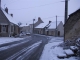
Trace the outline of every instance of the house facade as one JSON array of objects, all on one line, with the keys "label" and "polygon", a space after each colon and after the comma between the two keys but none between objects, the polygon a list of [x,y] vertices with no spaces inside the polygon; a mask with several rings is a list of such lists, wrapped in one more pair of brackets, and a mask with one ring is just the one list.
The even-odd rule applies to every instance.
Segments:
[{"label": "house facade", "polygon": [[80,37],[80,9],[78,9],[78,10],[69,15],[69,17],[66,22],[64,26],[65,28],[65,41],[68,40],[73,40],[78,37]]},{"label": "house facade", "polygon": [[49,23],[42,23],[40,24],[34,28],[34,33],[37,34],[43,34],[44,36],[45,32],[45,26]]},{"label": "house facade", "polygon": [[62,21],[57,21],[57,25],[56,27],[56,22],[51,22],[49,27],[46,32],[47,35],[56,36],[64,36],[64,29]]},{"label": "house facade", "polygon": [[[57,36],[65,36],[64,35],[64,29],[62,21],[58,22],[57,23],[57,30],[56,29],[56,22],[52,22],[50,21],[47,23],[42,23],[36,27],[35,28],[35,32],[36,34],[40,34],[52,36],[56,36],[56,35],[57,34]],[[56,32],[58,33],[55,32],[58,31]]]},{"label": "house facade", "polygon": [[[8,14],[8,8],[2,9],[1,6],[0,4],[0,36],[1,37],[5,37],[12,36],[14,33],[17,34],[19,33],[19,27],[15,24],[13,23],[15,22],[12,22],[13,17],[12,19],[13,14]],[[1,5],[1,0],[0,1],[0,3]]]}]

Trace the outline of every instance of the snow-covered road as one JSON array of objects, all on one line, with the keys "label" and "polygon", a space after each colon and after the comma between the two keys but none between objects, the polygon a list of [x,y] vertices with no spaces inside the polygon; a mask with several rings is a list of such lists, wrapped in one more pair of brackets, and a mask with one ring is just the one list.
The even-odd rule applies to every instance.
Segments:
[{"label": "snow-covered road", "polygon": [[[31,53],[34,52],[34,49],[39,46],[42,43],[42,40],[41,41],[39,41],[31,45],[31,46],[25,48],[14,54],[15,54],[5,60],[13,60],[15,57],[19,56],[16,60],[23,60],[25,57]],[[22,55],[20,55],[21,53]],[[25,53],[24,53],[25,52]],[[23,54],[22,53],[23,53]],[[19,55],[20,55],[20,56]]]}]

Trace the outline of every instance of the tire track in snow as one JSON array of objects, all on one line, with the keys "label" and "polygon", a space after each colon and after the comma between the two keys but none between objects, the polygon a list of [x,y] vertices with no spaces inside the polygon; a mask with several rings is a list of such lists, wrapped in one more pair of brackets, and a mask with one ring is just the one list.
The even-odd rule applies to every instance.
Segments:
[{"label": "tire track in snow", "polygon": [[28,41],[24,41],[20,43],[10,45],[2,47],[0,47],[0,51],[2,51],[13,47],[17,46],[21,44],[23,44],[31,40],[26,40]]},{"label": "tire track in snow", "polygon": [[[31,46],[25,48],[14,54],[15,54],[5,60],[12,60],[15,59],[16,57],[18,57],[16,60],[23,60],[25,57],[28,56],[30,53],[32,53],[33,49],[34,49],[37,47],[42,43],[42,40],[41,41],[39,41],[31,45]],[[20,55],[20,54],[24,53],[23,55]],[[25,53],[24,52],[25,52]],[[19,55],[20,55],[20,56]],[[18,57],[19,56],[19,57]]]}]

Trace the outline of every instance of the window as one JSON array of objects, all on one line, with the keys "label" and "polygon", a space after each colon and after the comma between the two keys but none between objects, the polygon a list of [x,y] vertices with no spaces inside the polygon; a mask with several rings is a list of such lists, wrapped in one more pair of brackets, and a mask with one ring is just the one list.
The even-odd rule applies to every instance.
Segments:
[{"label": "window", "polygon": [[6,32],[6,25],[2,25],[2,31],[0,32]]}]

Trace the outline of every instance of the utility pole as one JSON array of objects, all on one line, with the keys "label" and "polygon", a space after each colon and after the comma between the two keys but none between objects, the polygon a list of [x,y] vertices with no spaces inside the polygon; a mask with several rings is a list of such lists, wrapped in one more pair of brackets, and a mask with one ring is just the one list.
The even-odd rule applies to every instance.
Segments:
[{"label": "utility pole", "polygon": [[68,16],[68,0],[65,0],[65,14],[64,23],[64,25],[67,20]]},{"label": "utility pole", "polygon": [[[65,12],[64,23],[65,24],[67,20],[68,16],[68,0],[65,0]],[[65,26],[64,28],[64,43],[65,41]]]},{"label": "utility pole", "polygon": [[56,16],[56,38],[57,36],[57,14]]},{"label": "utility pole", "polygon": [[34,23],[35,19],[33,19],[33,35],[34,33]]}]

